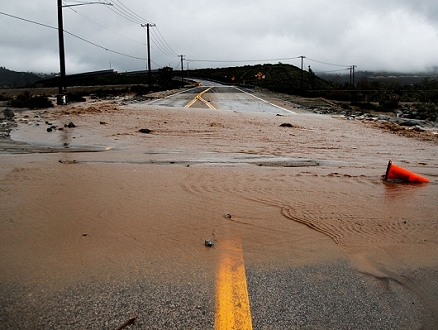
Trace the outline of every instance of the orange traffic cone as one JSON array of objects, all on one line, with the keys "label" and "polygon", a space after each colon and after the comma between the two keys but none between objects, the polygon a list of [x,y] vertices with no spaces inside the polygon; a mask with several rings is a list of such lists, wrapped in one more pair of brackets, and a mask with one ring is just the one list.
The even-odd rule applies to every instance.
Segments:
[{"label": "orange traffic cone", "polygon": [[409,182],[422,183],[426,183],[430,181],[428,179],[407,170],[399,166],[393,164],[391,159],[389,160],[386,173],[385,176],[385,180],[393,180]]}]

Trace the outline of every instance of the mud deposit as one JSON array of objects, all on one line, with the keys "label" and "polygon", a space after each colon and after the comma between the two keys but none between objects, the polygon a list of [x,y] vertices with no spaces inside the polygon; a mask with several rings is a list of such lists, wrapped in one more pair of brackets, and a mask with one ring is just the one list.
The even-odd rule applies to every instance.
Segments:
[{"label": "mud deposit", "polygon": [[[94,283],[116,283],[130,286],[140,279],[166,289],[171,282],[176,293],[185,288],[198,292],[194,309],[204,321],[201,328],[210,328],[214,308],[213,283],[222,244],[233,238],[240,240],[246,267],[255,275],[248,280],[251,285],[260,274],[273,283],[270,270],[277,276],[286,269],[294,269],[289,273],[306,274],[305,268],[341,264],[354,272],[348,285],[370,280],[377,295],[405,293],[411,298],[398,304],[405,318],[392,324],[399,328],[423,327],[432,328],[438,324],[434,318],[438,313],[438,285],[436,279],[438,267],[438,150],[436,144],[396,135],[352,121],[312,114],[301,113],[281,116],[200,109],[170,109],[151,106],[96,102],[41,112],[30,111],[17,114],[19,125],[10,133],[16,144],[3,140],[3,151],[0,155],[0,281],[3,293],[0,316],[9,329],[20,319],[28,319],[21,328],[34,328],[38,325],[56,323],[56,311],[49,314],[35,315],[43,296],[63,292],[69,288],[90,287]],[[396,163],[430,179],[430,183],[417,185],[384,182],[381,177],[390,158]],[[112,328],[133,315],[109,314],[119,323],[90,323],[92,328]],[[162,302],[162,312],[148,310],[149,314],[161,319],[172,302]],[[322,292],[328,275],[322,272],[314,278]],[[317,321],[306,325],[314,329],[324,325],[324,314],[318,314]],[[249,290],[255,299],[262,299],[261,287]],[[213,249],[203,246],[206,239],[215,241]],[[48,133],[46,121],[58,128]],[[88,323],[95,314],[87,307]],[[143,127],[151,130],[147,135],[138,131]],[[77,309],[88,300],[82,296]],[[82,316],[79,312],[75,316],[63,315],[66,319]],[[382,309],[388,299],[381,297]],[[72,121],[76,127],[63,127]],[[280,126],[285,122],[293,124],[287,127]],[[258,300],[252,305],[262,306]],[[357,328],[366,328],[362,322]]]}]

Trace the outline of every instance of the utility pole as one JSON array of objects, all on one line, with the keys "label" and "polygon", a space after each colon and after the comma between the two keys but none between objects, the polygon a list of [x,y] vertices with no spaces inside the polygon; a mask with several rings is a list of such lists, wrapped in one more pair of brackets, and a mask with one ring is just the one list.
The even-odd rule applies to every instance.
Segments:
[{"label": "utility pole", "polygon": [[352,82],[354,88],[355,86],[355,67],[357,67],[356,65],[352,65]]},{"label": "utility pole", "polygon": [[300,87],[302,91],[303,88],[303,59],[306,57],[304,56],[299,56],[300,59],[301,57],[301,67],[300,82]]},{"label": "utility pole", "polygon": [[146,27],[147,33],[146,37],[147,41],[147,60],[148,78],[149,87],[150,89],[152,85],[151,70],[151,65],[150,46],[150,35],[149,28],[155,26],[155,24],[152,24],[149,23],[145,24],[141,24],[142,28]]},{"label": "utility pole", "polygon": [[58,105],[66,103],[64,95],[66,91],[66,82],[65,59],[64,43],[63,22],[63,9],[62,0],[58,0],[58,30],[59,46],[60,68],[60,75],[59,88],[58,92],[59,96],[57,98],[57,103]]},{"label": "utility pole", "polygon": [[183,83],[183,76],[184,78],[183,69],[183,62],[185,55],[178,55],[181,59],[181,80]]},{"label": "utility pole", "polygon": [[65,61],[64,32],[63,23],[63,8],[66,7],[83,6],[81,5],[95,4],[112,5],[111,3],[99,2],[95,2],[81,3],[69,5],[63,5],[61,0],[57,0],[58,12],[58,31],[59,47],[60,69],[60,75],[59,88],[57,98],[57,105],[63,105],[67,104],[67,98],[66,94],[67,90],[66,76]]}]

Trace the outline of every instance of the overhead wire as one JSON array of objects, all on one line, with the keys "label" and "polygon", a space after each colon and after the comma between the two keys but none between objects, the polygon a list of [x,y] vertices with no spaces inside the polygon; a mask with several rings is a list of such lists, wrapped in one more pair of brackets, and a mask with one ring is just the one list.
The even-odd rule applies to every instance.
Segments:
[{"label": "overhead wire", "polygon": [[[145,22],[150,24],[150,21],[139,15],[133,11],[124,4],[119,0],[114,0],[111,2],[111,6],[105,6],[119,16],[134,24],[140,24],[143,28]],[[164,38],[161,33],[157,34],[152,29],[152,42],[156,47],[159,51],[160,50],[164,55],[172,57],[177,55],[170,47]],[[121,35],[109,29],[91,20],[91,21],[108,30],[118,35]],[[99,0],[99,3],[106,4],[108,3],[103,0]],[[154,28],[157,25],[153,24]],[[153,63],[157,65],[154,61]],[[145,45],[144,43],[141,44]]]},{"label": "overhead wire", "polygon": [[221,63],[236,63],[241,62],[245,63],[250,62],[267,62],[280,61],[291,60],[296,59],[301,57],[299,56],[296,57],[288,58],[264,59],[257,59],[237,60],[216,60],[196,59],[187,59],[187,61],[198,62]]},{"label": "overhead wire", "polygon": [[[122,10],[119,8],[113,5],[114,6],[104,6],[109,10],[110,10],[121,17],[131,22],[137,24],[141,24],[145,22],[143,22],[138,20],[133,17],[128,13],[125,12],[127,11]],[[99,2],[103,3],[104,2],[100,0]]]},{"label": "overhead wire", "polygon": [[179,55],[168,45],[168,44],[165,39],[162,35],[158,27],[156,27],[156,29],[158,33],[159,37],[166,46],[166,50],[167,48],[171,54],[177,56]]},{"label": "overhead wire", "polygon": [[308,60],[322,64],[333,66],[344,67],[351,67],[351,65],[347,65],[337,64],[330,63],[317,60],[307,57],[306,58],[305,56],[306,60]]},{"label": "overhead wire", "polygon": [[65,30],[64,29],[64,33],[68,34],[76,38],[81,40],[94,46],[102,49],[116,54],[134,59],[141,60],[146,60],[146,58],[142,58],[126,54],[113,50],[97,44],[67,31]]},{"label": "overhead wire", "polygon": [[320,71],[314,72],[315,74],[328,73],[338,72],[350,70],[350,68],[346,68],[342,69],[332,70],[324,71]]},{"label": "overhead wire", "polygon": [[[269,59],[257,59],[235,60],[225,60],[203,59],[185,59],[188,61],[195,62],[218,63],[237,63],[260,62],[267,62],[291,60],[302,58],[302,56],[297,56],[295,57]],[[161,51],[164,55],[172,57],[178,56],[176,52],[170,47],[162,35],[158,28],[156,29],[152,29],[152,41],[156,48]],[[146,20],[136,14],[127,7],[119,0],[113,0],[116,4],[117,10],[114,12],[134,23],[143,25]],[[105,47],[79,36],[68,31],[64,30],[65,33],[82,41],[104,50],[123,56],[138,60],[145,60],[147,59],[127,54]],[[9,14],[0,11],[0,14],[30,23],[57,30],[59,28],[48,25]],[[305,57],[307,60],[318,63],[333,66],[343,67],[347,69],[351,68],[351,65],[336,64]],[[72,10],[85,18],[102,27],[116,34],[118,34],[105,27],[70,8]],[[323,71],[326,72],[330,72],[341,71],[343,70],[335,70],[331,71]],[[99,3],[104,3],[103,0],[99,0]],[[109,8],[113,6],[105,6]],[[152,62],[156,65],[158,63]],[[128,39],[135,42],[134,40]]]},{"label": "overhead wire", "polygon": [[97,22],[82,14],[73,8],[71,7],[69,7],[70,10],[87,20],[93,23],[102,28],[107,30],[116,35],[120,37],[135,43],[137,44],[141,43],[140,44],[144,45],[144,43],[138,41],[127,37],[126,36],[119,33]]},{"label": "overhead wire", "polygon": [[144,23],[146,22],[153,23],[148,20],[147,20],[139,15],[135,12],[130,9],[119,0],[113,0],[116,4],[120,4],[121,8],[124,8],[130,15],[138,20],[143,22]]},{"label": "overhead wire", "polygon": [[[146,58],[142,58],[122,53],[103,46],[97,44],[93,42],[74,34],[66,30],[63,30],[64,32],[65,33],[82,41],[104,50],[110,52],[123,56],[138,60],[146,60]],[[45,24],[34,21],[20,17],[2,12],[0,10],[0,14],[13,18],[37,25],[56,30],[58,30],[58,28]]]},{"label": "overhead wire", "polygon": [[[107,6],[111,11],[132,23],[140,25],[144,27],[145,23],[148,23],[156,27],[156,24],[151,23],[150,21],[139,15],[133,11],[125,5],[119,0],[113,0],[112,6]],[[172,57],[177,56],[176,52],[169,46],[167,42],[164,38],[158,28],[156,33],[154,28],[151,31],[152,38],[151,39],[152,42],[158,50],[162,52],[164,55]],[[100,3],[104,3],[104,0],[99,0]]]},{"label": "overhead wire", "polygon": [[171,49],[170,49],[164,41],[163,43],[163,39],[160,38],[155,30],[156,29],[151,29],[151,33],[152,37],[151,39],[152,41],[161,52],[166,55],[172,57],[178,55]]},{"label": "overhead wire", "polygon": [[[120,1],[119,0],[115,0],[113,1],[111,6],[104,6],[108,9],[112,11],[116,14],[129,21],[136,24],[140,24],[151,23],[151,22],[138,15],[133,11],[131,10]],[[105,1],[101,0],[98,1],[103,4],[105,3]]]},{"label": "overhead wire", "polygon": [[8,17],[18,19],[26,22],[35,24],[40,26],[49,28],[58,30],[58,28],[42,23],[41,23],[27,19],[23,18],[3,12],[0,11],[0,15],[1,14]]},{"label": "overhead wire", "polygon": [[[80,16],[105,29],[113,33],[118,36],[131,41],[135,43],[139,43],[143,45],[144,47],[147,43],[137,41],[129,38],[108,28],[97,22],[84,15],[83,15],[76,10],[70,7],[68,8]],[[163,37],[160,38],[157,34],[156,36],[157,41],[158,40],[157,48],[166,55],[170,56],[174,56],[173,55],[169,50],[170,48],[165,41]],[[156,62],[150,61],[152,62],[156,65],[159,66]],[[130,22],[133,22],[133,20],[129,19]],[[73,0],[69,0],[70,3]],[[144,27],[144,24],[140,25]],[[151,40],[154,42],[154,39]],[[127,6],[122,5],[125,7]],[[99,2],[102,3],[104,2]]]}]

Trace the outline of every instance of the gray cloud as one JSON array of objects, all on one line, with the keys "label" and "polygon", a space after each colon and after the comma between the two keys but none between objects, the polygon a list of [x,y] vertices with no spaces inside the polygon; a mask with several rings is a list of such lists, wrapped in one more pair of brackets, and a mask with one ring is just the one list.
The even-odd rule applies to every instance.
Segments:
[{"label": "gray cloud", "polygon": [[[223,0],[212,3],[198,0],[149,2],[132,0],[118,0],[140,17],[157,24],[157,28],[151,28],[152,44],[152,60],[154,68],[168,65],[179,69],[179,54],[184,54],[188,60],[209,60],[209,62],[196,61],[188,63],[191,68],[228,66],[245,64],[244,60],[273,59],[285,59],[281,61],[300,66],[300,59],[285,60],[300,55],[306,56],[305,65],[312,65],[314,71],[329,71],[347,68],[324,64],[319,62],[347,65],[357,65],[359,70],[394,70],[401,71],[424,70],[438,65],[438,5],[437,1],[421,0],[374,0],[362,1],[333,0],[329,2],[321,0],[306,1],[302,0],[240,1]],[[119,71],[142,70],[146,67],[145,30],[140,26],[118,15],[110,8],[100,5],[89,5],[64,9],[64,26],[66,30],[108,50],[97,47],[70,35],[65,34],[67,73],[72,73],[113,68]],[[14,70],[55,72],[59,70],[57,30],[0,15],[0,65]],[[0,11],[51,26],[57,27],[57,9],[54,0],[17,1],[0,3]]]}]

